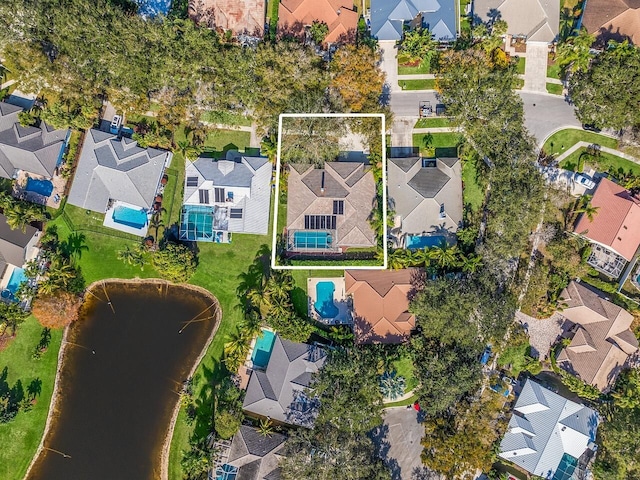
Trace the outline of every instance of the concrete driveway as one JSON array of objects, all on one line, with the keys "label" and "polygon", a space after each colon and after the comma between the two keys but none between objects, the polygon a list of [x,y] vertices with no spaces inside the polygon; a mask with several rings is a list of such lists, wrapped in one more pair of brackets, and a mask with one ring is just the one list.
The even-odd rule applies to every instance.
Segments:
[{"label": "concrete driveway", "polygon": [[525,69],[524,90],[542,93],[547,93],[546,86],[547,67],[548,55],[548,44],[545,42],[527,42],[527,47]]},{"label": "concrete driveway", "polygon": [[396,41],[380,41],[379,45],[382,55],[381,70],[386,74],[386,83],[388,87],[387,91],[391,93],[402,90],[398,84],[397,61],[397,52]]},{"label": "concrete driveway", "polygon": [[424,434],[424,428],[418,420],[418,413],[413,408],[399,407],[385,409],[383,425],[372,434],[372,438],[378,449],[378,453],[385,463],[392,470],[392,480],[420,480],[437,477],[430,474],[423,466],[421,460],[422,447],[421,440]]}]

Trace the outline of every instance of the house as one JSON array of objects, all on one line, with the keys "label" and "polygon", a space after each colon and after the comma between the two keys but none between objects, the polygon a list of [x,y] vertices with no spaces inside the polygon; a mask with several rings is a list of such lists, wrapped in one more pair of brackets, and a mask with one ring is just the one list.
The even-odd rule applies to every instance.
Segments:
[{"label": "house", "polygon": [[30,225],[26,225],[23,229],[11,229],[7,221],[7,217],[0,213],[0,289],[3,299],[11,298],[15,293],[22,282],[26,280],[22,268],[27,262],[37,257],[38,253],[37,245],[40,238],[40,231]]},{"label": "house", "polygon": [[357,344],[369,344],[374,343],[397,344],[407,341],[416,323],[415,315],[409,312],[410,297],[415,288],[416,283],[420,280],[419,269],[404,269],[402,270],[345,270],[345,281],[346,293],[351,299],[355,340]]},{"label": "house", "polygon": [[562,350],[557,359],[558,366],[575,375],[585,382],[605,392],[613,386],[618,375],[625,365],[629,357],[638,350],[638,340],[630,329],[633,317],[629,312],[605,299],[602,293],[587,285],[572,281],[562,293],[561,302],[565,305],[560,313],[568,320],[564,328],[569,330],[572,342]]},{"label": "house", "polygon": [[376,234],[369,223],[369,219],[376,197],[376,185],[372,174],[363,161],[341,161],[337,162],[325,162],[323,169],[306,164],[290,164],[288,183],[287,220],[288,243],[287,248],[290,252],[340,252],[352,247],[376,247]]},{"label": "house", "polygon": [[637,45],[640,41],[640,2],[637,0],[589,0],[584,6],[581,23],[585,27],[589,33],[596,35],[600,44],[606,45],[609,40],[614,40],[620,42],[627,40]]},{"label": "house", "polygon": [[267,158],[246,156],[234,151],[228,151],[225,159],[199,158],[195,162],[186,161],[184,197],[180,227],[180,239],[194,241],[225,242],[229,241],[229,232],[259,234],[264,235],[268,233],[272,170],[272,166]]},{"label": "house", "polygon": [[398,41],[402,39],[405,28],[425,28],[429,30],[434,38],[439,41],[452,41],[456,39],[458,30],[457,25],[456,4],[455,0],[371,0],[371,35],[381,41]]},{"label": "house", "polygon": [[391,158],[388,163],[388,184],[389,202],[395,212],[395,224],[391,232],[397,247],[418,248],[437,243],[442,239],[455,240],[455,233],[462,223],[463,215],[461,164],[459,158],[439,158],[431,159],[416,157],[408,158]]},{"label": "house", "polygon": [[[223,467],[224,473],[235,474],[234,480],[274,480],[280,478],[279,461],[282,457],[282,450],[285,444],[286,436],[282,434],[274,432],[267,435],[262,435],[253,426],[242,425],[232,440],[225,466]],[[216,478],[227,478],[222,475]]]},{"label": "house", "polygon": [[529,378],[524,385],[514,407],[513,413],[508,425],[508,429],[501,442],[499,456],[532,474],[543,478],[556,480],[572,478],[572,474],[578,470],[583,470],[595,451],[595,441],[599,418],[596,411],[567,399],[543,387]]},{"label": "house", "polygon": [[0,177],[11,179],[16,178],[19,171],[23,171],[49,179],[55,175],[57,167],[61,164],[70,134],[70,130],[56,130],[44,122],[40,122],[39,126],[24,127],[20,125],[18,115],[23,109],[18,106],[4,102],[0,102]]},{"label": "house", "polygon": [[586,262],[603,273],[613,278],[619,277],[627,262],[631,261],[640,244],[640,198],[634,196],[627,190],[606,178],[602,178],[596,188],[590,204],[596,210],[591,219],[587,213],[582,213],[574,227],[574,233],[583,236],[593,244],[592,253]]},{"label": "house", "polygon": [[319,371],[325,363],[326,357],[326,352],[318,346],[291,342],[276,335],[273,344],[269,359],[264,371],[257,368],[253,370],[249,379],[243,404],[243,410],[249,415],[261,418],[269,418],[276,423],[301,426],[311,428],[318,413],[319,401],[315,398],[311,398],[304,392],[311,384],[313,374]]},{"label": "house", "polygon": [[261,38],[264,32],[265,18],[265,0],[188,0],[188,13],[190,18],[199,24],[203,24],[211,28],[221,29],[225,32],[230,31],[234,35],[244,35]]},{"label": "house", "polygon": [[315,22],[327,24],[328,32],[323,43],[327,45],[341,42],[354,40],[359,16],[352,1],[342,0],[280,0],[278,15],[278,30],[280,34],[304,37],[307,28]]},{"label": "house", "polygon": [[488,23],[499,19],[507,22],[507,36],[524,39],[527,43],[534,42],[550,44],[556,41],[559,30],[560,6],[559,0],[473,0],[473,13],[475,23],[483,22]]},{"label": "house", "polygon": [[117,136],[107,132],[91,128],[86,134],[68,199],[69,204],[101,214],[105,213],[105,226],[141,236],[145,235],[147,230],[147,215],[154,209],[161,190],[161,180],[165,167],[170,164],[172,154],[166,151],[138,146],[136,141],[126,137]]}]

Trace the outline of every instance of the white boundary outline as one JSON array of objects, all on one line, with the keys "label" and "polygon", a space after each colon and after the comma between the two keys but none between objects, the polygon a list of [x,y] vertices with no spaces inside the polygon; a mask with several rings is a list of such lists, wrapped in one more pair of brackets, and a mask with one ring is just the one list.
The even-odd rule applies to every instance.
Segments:
[{"label": "white boundary outline", "polygon": [[[271,269],[284,270],[343,270],[347,269],[360,270],[386,270],[388,266],[388,248],[386,239],[387,229],[387,182],[386,133],[385,116],[381,113],[353,113],[349,114],[333,113],[310,113],[306,114],[284,113],[279,115],[278,130],[277,158],[276,161],[276,191],[274,203],[274,212],[271,265]],[[310,118],[310,117],[333,118],[356,118],[360,117],[369,118],[380,118],[382,126],[381,130],[382,142],[382,172],[383,194],[383,234],[385,239],[383,243],[384,260],[382,265],[376,266],[366,266],[324,265],[312,266],[276,265],[276,258],[277,233],[278,225],[278,214],[280,179],[281,153],[282,128],[283,118]]]}]

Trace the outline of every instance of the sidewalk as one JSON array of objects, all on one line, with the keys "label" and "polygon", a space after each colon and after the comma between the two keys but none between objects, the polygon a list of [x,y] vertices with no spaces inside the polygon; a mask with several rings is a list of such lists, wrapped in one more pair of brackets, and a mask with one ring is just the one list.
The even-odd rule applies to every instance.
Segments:
[{"label": "sidewalk", "polygon": [[[640,160],[630,155],[625,153],[608,147],[600,146],[600,150],[603,152],[620,157],[637,164],[640,165]],[[556,158],[556,162],[560,162],[569,156],[576,151],[583,147],[587,147],[593,144],[589,142],[580,141],[568,149]]]}]

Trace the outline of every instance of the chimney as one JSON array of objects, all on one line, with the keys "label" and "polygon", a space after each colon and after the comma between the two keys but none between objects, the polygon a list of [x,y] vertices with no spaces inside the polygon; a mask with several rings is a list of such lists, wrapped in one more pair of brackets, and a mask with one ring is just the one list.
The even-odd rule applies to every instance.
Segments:
[{"label": "chimney", "polygon": [[325,172],[323,169],[321,176],[321,186],[320,190],[321,196],[324,196],[325,190]]}]

